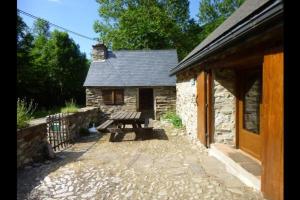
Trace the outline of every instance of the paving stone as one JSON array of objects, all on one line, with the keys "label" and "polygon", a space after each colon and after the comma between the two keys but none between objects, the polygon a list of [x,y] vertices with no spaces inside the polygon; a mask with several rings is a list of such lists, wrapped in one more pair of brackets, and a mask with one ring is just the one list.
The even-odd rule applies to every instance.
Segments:
[{"label": "paving stone", "polygon": [[[154,127],[164,129],[165,134],[168,136],[168,140],[158,139],[135,141],[109,142],[109,134],[103,134],[101,138],[90,138],[89,141],[79,141],[58,155],[61,159],[55,159],[45,168],[41,166],[30,170],[23,170],[18,176],[18,189],[17,200],[29,199],[65,199],[69,200],[86,199],[90,200],[95,199],[116,199],[120,200],[127,199],[147,200],[162,199],[176,200],[195,199],[214,199],[219,200],[226,199],[254,199],[259,200],[263,199],[260,193],[237,181],[236,178],[229,174],[219,161],[208,156],[207,151],[199,141],[194,141],[184,135],[181,130],[175,130],[171,125],[166,122],[162,123],[158,121],[154,121]],[[134,133],[129,133],[128,138],[134,138]]]}]

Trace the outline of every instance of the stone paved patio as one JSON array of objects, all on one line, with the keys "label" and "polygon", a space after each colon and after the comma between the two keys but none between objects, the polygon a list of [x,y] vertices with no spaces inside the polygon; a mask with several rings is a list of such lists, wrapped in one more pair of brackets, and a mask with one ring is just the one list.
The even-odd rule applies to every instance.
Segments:
[{"label": "stone paved patio", "polygon": [[63,152],[59,153],[56,159],[27,168],[18,172],[18,199],[76,199],[101,200],[130,199],[134,200],[161,199],[169,200],[208,199],[214,200],[245,199],[263,199],[260,193],[246,186],[233,176],[226,172],[224,165],[212,157],[208,156],[206,149],[194,141],[190,141],[184,134],[183,130],[174,129],[169,124],[155,121],[154,126],[156,130],[152,138],[145,138],[141,141],[131,141],[134,137],[133,133],[127,134],[121,142],[109,143],[109,134],[88,136]]}]

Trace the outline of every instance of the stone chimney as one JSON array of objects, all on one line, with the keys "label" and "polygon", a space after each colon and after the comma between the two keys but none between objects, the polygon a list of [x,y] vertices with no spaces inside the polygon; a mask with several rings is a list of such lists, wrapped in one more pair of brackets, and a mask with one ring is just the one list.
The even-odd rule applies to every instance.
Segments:
[{"label": "stone chimney", "polygon": [[93,61],[98,61],[105,60],[107,57],[107,48],[103,43],[99,43],[97,44],[92,46],[93,48],[92,54],[93,58]]}]

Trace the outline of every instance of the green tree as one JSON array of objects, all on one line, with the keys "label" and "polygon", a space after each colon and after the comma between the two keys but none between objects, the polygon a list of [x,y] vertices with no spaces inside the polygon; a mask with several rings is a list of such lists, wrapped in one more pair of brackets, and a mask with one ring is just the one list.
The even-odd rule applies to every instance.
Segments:
[{"label": "green tree", "polygon": [[184,57],[187,51],[191,50],[189,45],[188,49],[181,49],[187,47],[187,46],[183,44],[184,40],[192,40],[189,38],[185,38],[186,34],[186,31],[195,26],[195,24],[190,25],[189,17],[188,0],[151,0],[153,1],[145,0],[96,0],[100,4],[99,13],[101,20],[94,23],[94,31],[99,34],[102,41],[114,50],[123,49],[160,49],[177,48],[180,59]]},{"label": "green tree", "polygon": [[42,36],[49,37],[50,35],[50,27],[49,22],[48,22],[44,20],[39,18],[40,19],[37,19],[34,23],[33,33],[37,35],[38,36]]},{"label": "green tree", "polygon": [[85,91],[83,87],[83,83],[88,70],[88,61],[84,53],[81,53],[79,47],[69,36],[66,32],[61,32],[57,30],[50,32],[49,28],[49,24],[42,20],[38,20],[34,23],[33,34],[30,33],[27,25],[23,22],[22,18],[18,16],[17,21],[17,67],[17,81],[18,97],[29,99],[34,99],[40,107],[47,107],[64,105],[65,101],[73,98],[78,104],[84,104],[85,100]]},{"label": "green tree", "polygon": [[245,0],[202,0],[200,2],[198,18],[199,16],[199,22],[202,26],[203,27],[203,31],[200,36],[200,40],[202,41],[204,39],[221,24],[238,8],[239,8],[244,1]]},{"label": "green tree", "polygon": [[17,43],[17,86],[18,94],[21,96],[25,96],[27,88],[28,88],[29,84],[30,77],[30,73],[31,59],[30,52],[33,46],[33,37],[29,30],[29,28],[25,23],[22,18],[18,15],[17,16],[17,39],[16,37]]}]

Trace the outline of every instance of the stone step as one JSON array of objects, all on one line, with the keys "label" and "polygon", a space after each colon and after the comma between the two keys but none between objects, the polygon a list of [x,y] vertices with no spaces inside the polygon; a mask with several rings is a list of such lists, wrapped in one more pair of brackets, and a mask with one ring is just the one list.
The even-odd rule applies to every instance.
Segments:
[{"label": "stone step", "polygon": [[261,190],[261,180],[260,182],[261,174],[261,167],[259,161],[258,161],[242,152],[238,149],[235,149],[227,145],[215,143],[210,145],[209,154],[209,155],[214,157],[224,163],[228,172],[235,176],[248,186],[253,188],[259,191]]}]

